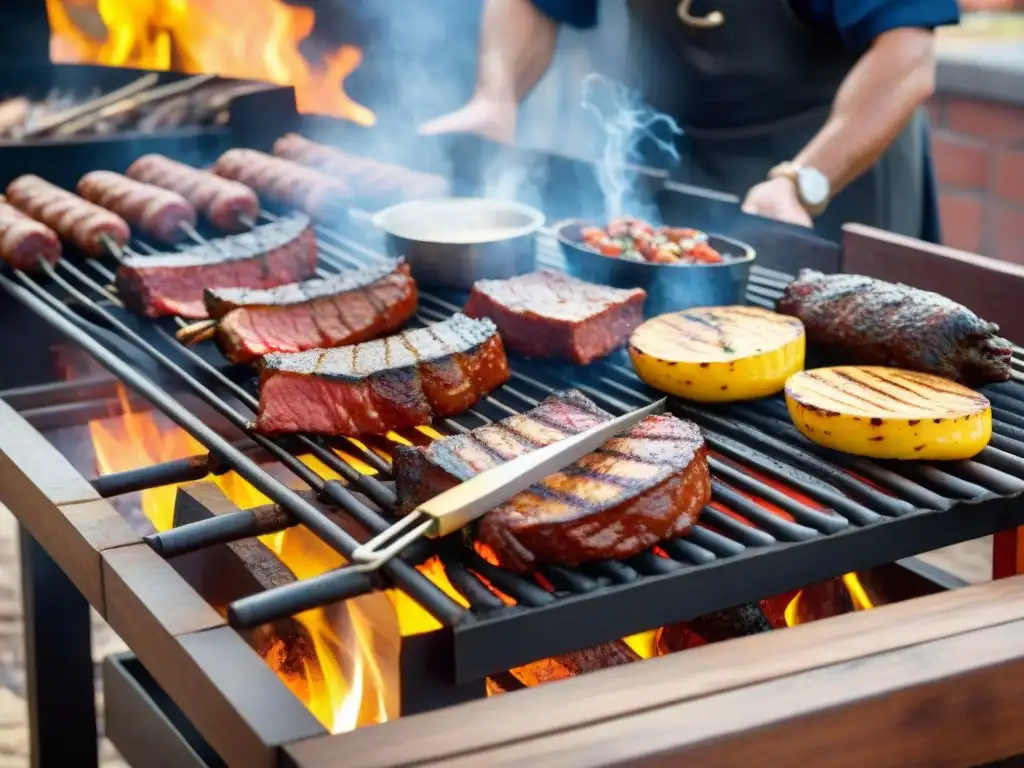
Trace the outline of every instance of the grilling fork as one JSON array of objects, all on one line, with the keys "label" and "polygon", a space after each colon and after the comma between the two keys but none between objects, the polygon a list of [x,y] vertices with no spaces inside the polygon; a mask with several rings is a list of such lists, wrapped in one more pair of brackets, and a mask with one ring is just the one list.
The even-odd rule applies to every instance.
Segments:
[{"label": "grilling fork", "polygon": [[436,538],[455,532],[539,481],[599,448],[611,438],[635,425],[648,416],[665,411],[666,399],[654,403],[485,471],[420,505],[399,521],[353,551],[348,571],[375,571],[421,536]]}]

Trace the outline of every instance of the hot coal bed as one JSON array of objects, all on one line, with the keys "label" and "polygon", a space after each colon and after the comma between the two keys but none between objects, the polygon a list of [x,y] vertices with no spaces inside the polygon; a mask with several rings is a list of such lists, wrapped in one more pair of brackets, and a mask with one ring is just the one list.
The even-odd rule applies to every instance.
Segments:
[{"label": "hot coal bed", "polygon": [[[322,734],[323,729],[252,655],[268,625],[287,636],[293,614],[384,588],[399,590],[432,617],[435,629],[401,636],[397,678],[403,715],[439,710],[498,691],[524,687],[508,670],[742,606],[760,606],[761,615],[732,634],[759,632],[764,600],[857,571],[874,584],[883,601],[935,591],[936,586],[890,564],[904,557],[1007,529],[1024,522],[1024,385],[1016,381],[985,388],[994,410],[995,437],[977,459],[950,465],[876,463],[819,449],[796,435],[778,398],[716,409],[672,400],[671,412],[699,423],[712,450],[713,501],[746,521],[709,506],[690,533],[626,561],[605,561],[578,568],[547,566],[525,576],[498,568],[472,549],[450,541],[420,545],[378,575],[342,580],[330,574],[295,581],[252,538],[303,525],[342,557],[391,522],[395,501],[389,463],[365,443],[307,437],[268,440],[251,429],[254,394],[251,372],[230,368],[211,343],[189,348],[176,342],[174,322],[148,322],[126,312],[108,289],[115,261],[61,262],[43,276],[3,273],[0,283],[10,299],[28,311],[26,328],[50,330],[85,352],[140,398],[192,436],[209,453],[95,479],[59,481],[67,464],[43,447],[24,455],[7,429],[1,476],[12,481],[3,499],[43,546],[25,537],[28,580],[29,617],[39,749],[61,750],[93,739],[85,592],[138,656],[108,663],[106,684],[126,698],[108,697],[108,722],[132,752],[147,728],[180,758],[198,763],[275,764],[286,744]],[[70,528],[101,554],[100,576],[68,554],[33,514],[32,507],[105,506],[101,500],[172,483],[190,483],[230,469],[274,503],[251,510],[240,510],[203,484],[178,491],[174,528],[138,539],[122,531],[104,543],[73,521]],[[638,380],[624,359],[616,358],[584,369],[512,359],[512,381],[467,413],[433,426],[443,434],[456,434],[529,409],[553,391],[576,387],[610,413],[625,413],[658,397]],[[8,391],[9,424],[30,423],[51,429],[91,416],[117,397],[107,377]],[[788,243],[787,258],[805,252],[816,267],[839,254],[837,247],[735,214],[725,201],[661,189],[661,206],[705,210],[709,219],[730,217],[762,242]],[[316,229],[322,268],[329,273],[360,266],[381,257],[376,235],[356,219]],[[195,619],[165,605],[183,588],[138,587],[131,579],[135,559],[154,572],[175,574],[228,618],[202,604]],[[764,267],[755,267],[746,300],[771,307],[796,263],[771,263],[771,248],[762,245]],[[423,289],[416,324],[440,321],[464,305],[463,294]],[[196,668],[214,679],[219,699],[205,710],[187,686]],[[465,168],[479,167],[481,152],[517,158],[515,152],[474,144],[459,149]],[[437,562],[459,601],[416,567]],[[562,267],[552,242],[540,243],[539,267]],[[159,703],[166,717],[125,706],[124,701]],[[365,748],[374,731],[386,742],[389,725],[351,735]],[[278,132],[260,136],[233,137],[238,144],[268,145]],[[332,474],[318,472],[297,457],[313,456]],[[77,696],[68,696],[68,682],[78,681]],[[72,577],[66,583],[54,560]]]}]

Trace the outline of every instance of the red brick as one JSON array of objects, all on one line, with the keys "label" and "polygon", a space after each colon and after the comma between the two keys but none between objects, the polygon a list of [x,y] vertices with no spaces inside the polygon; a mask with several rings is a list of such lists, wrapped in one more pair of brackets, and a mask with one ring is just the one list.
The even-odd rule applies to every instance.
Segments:
[{"label": "red brick", "polygon": [[968,189],[986,189],[990,184],[991,153],[985,144],[975,139],[960,136],[940,129],[933,134],[932,141],[937,177],[939,184]]},{"label": "red brick", "polygon": [[1024,202],[1024,151],[1003,150],[996,156],[996,180],[994,188],[995,194],[1000,198],[1015,202]]},{"label": "red brick", "polygon": [[1024,142],[1024,109],[1006,106],[984,101],[968,99],[952,99],[947,106],[946,125],[950,130],[978,137],[993,139],[1003,143]]},{"label": "red brick", "polygon": [[990,239],[993,244],[993,256],[1020,264],[1024,264],[1024,206],[992,205],[990,212],[992,224]]},{"label": "red brick", "polygon": [[982,244],[983,208],[981,199],[977,195],[952,193],[942,193],[940,199],[940,210],[943,238],[943,243],[948,246],[976,253],[981,251]]}]

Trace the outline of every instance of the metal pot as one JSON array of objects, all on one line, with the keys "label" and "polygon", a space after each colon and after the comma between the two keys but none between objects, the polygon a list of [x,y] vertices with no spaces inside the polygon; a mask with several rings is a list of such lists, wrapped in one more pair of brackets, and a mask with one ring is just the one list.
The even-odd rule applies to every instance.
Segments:
[{"label": "metal pot", "polygon": [[560,244],[569,273],[586,281],[621,288],[643,288],[648,294],[644,314],[649,317],[699,306],[720,306],[742,304],[755,254],[754,248],[725,236],[709,234],[709,244],[727,259],[720,264],[661,264],[626,260],[602,255],[583,244],[581,229],[589,224],[578,220],[568,220],[559,223],[554,230]]},{"label": "metal pot", "polygon": [[544,222],[544,215],[534,208],[513,202],[480,198],[450,198],[405,202],[389,207],[374,215],[373,223],[385,233],[386,249],[391,257],[405,257],[415,279],[423,285],[468,289],[479,279],[503,279],[534,271],[536,263],[536,233]]}]

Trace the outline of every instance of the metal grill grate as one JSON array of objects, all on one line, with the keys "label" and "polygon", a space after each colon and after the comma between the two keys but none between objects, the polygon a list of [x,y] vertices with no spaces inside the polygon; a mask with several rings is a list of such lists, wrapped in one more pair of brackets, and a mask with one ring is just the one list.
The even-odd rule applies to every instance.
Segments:
[{"label": "metal grill grate", "polygon": [[[364,588],[397,584],[452,633],[454,678],[461,682],[546,657],[792,589],[814,581],[984,535],[1024,522],[1024,504],[1012,501],[1024,491],[1024,375],[983,390],[993,403],[995,433],[991,445],[973,460],[939,464],[919,462],[875,462],[818,448],[795,432],[779,397],[743,405],[707,407],[672,400],[671,410],[701,425],[712,452],[713,501],[690,532],[629,560],[596,562],[577,568],[546,566],[525,577],[496,567],[458,541],[426,542],[389,566],[385,577],[367,577]],[[213,433],[153,383],[130,368],[134,358],[102,332],[105,327],[133,344],[309,485],[324,503],[336,507],[374,533],[387,527],[395,501],[386,442],[306,437],[271,440],[255,433],[244,410],[255,408],[252,376],[229,368],[212,343],[186,349],[175,340],[173,322],[149,323],[127,313],[104,286],[114,275],[108,266],[90,259],[83,268],[61,261],[49,287],[25,274],[0,278],[0,285],[82,346],[207,447],[215,465],[232,468],[345,556],[359,544],[323,514]],[[554,389],[577,388],[614,415],[645,405],[657,396],[634,375],[624,355],[585,368],[512,359],[512,381],[466,413],[435,425],[440,432],[460,433],[533,407]],[[253,597],[235,606],[235,622],[249,624],[345,597],[328,574]],[[151,545],[166,556],[264,532],[251,513],[241,512],[150,536]],[[381,254],[372,232],[355,227],[344,231],[317,227],[324,274],[364,265]],[[455,292],[422,292],[416,323],[435,323],[459,309],[465,297]],[[747,301],[770,308],[789,278],[785,274],[754,267]],[[412,565],[438,554],[449,581],[469,607],[462,607]],[[341,476],[344,482],[323,479],[295,457],[309,452]],[[563,267],[554,239],[544,238],[538,249],[543,267]],[[109,493],[139,483],[135,475],[102,483]],[[147,471],[150,482],[175,480],[171,468]],[[353,455],[377,473],[368,476],[342,459]],[[1016,351],[1015,368],[1024,372],[1024,355]],[[51,292],[74,299],[71,306],[53,298]],[[495,590],[515,600],[509,606]]]}]

